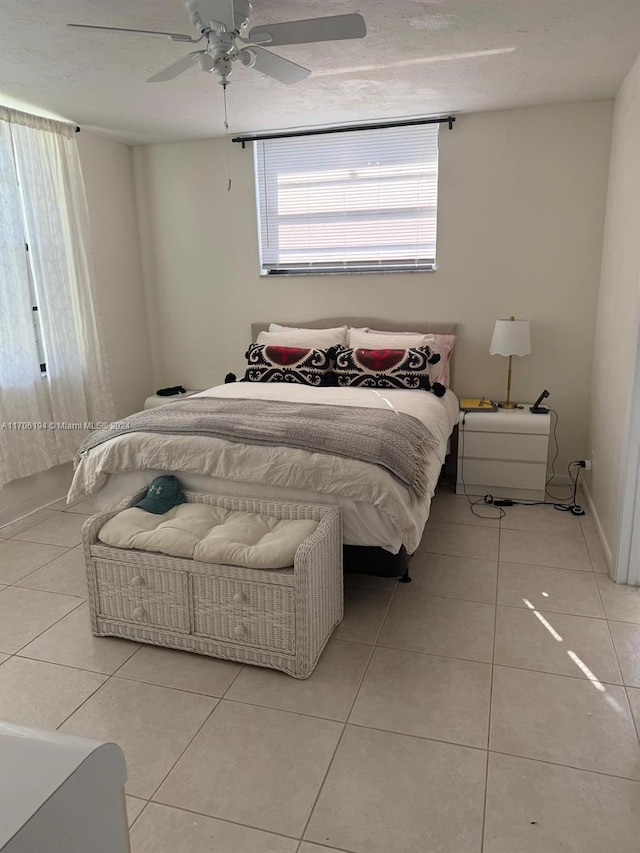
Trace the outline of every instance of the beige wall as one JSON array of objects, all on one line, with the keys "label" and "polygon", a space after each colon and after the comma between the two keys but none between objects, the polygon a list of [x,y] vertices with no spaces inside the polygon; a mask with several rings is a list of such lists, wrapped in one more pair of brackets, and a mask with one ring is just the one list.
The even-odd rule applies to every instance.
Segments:
[{"label": "beige wall", "polygon": [[588,487],[608,555],[615,562],[620,526],[623,493],[626,473],[625,442],[629,425],[630,406],[637,355],[640,315],[640,58],[623,84],[615,102],[609,183],[607,200],[601,278],[597,308],[596,338],[599,356],[594,362],[592,404],[590,418],[590,453],[593,457],[593,470]]},{"label": "beige wall", "polygon": [[488,355],[494,319],[512,314],[531,319],[533,356],[514,359],[514,398],[532,401],[545,386],[551,391],[550,404],[560,412],[560,472],[568,461],[586,454],[593,339],[609,153],[612,101],[539,107],[460,116],[453,131],[441,131],[438,269],[435,273],[272,278],[259,278],[256,222],[251,150],[231,145],[232,190],[226,192],[225,140],[146,146],[134,150],[137,200],[156,386],[178,384],[204,388],[221,382],[227,370],[241,371],[252,320],[283,321],[344,314],[459,321],[460,325],[453,386],[458,395],[486,394],[502,399],[506,386],[506,359]]},{"label": "beige wall", "polygon": [[[142,284],[133,182],[132,149],[126,145],[83,132],[77,138],[88,203],[93,242],[96,282],[101,305],[107,355],[112,373],[113,390],[118,418],[141,409],[145,398],[152,390],[146,315]],[[68,487],[72,471],[71,465],[63,465],[10,484],[0,490],[0,524],[25,514],[49,501],[62,496]]]},{"label": "beige wall", "polygon": [[153,390],[151,375],[146,309],[143,290],[134,189],[132,147],[87,133],[82,132],[77,136],[91,223],[97,292],[100,300],[108,361],[111,371],[116,414],[119,418],[141,409],[145,399]]}]

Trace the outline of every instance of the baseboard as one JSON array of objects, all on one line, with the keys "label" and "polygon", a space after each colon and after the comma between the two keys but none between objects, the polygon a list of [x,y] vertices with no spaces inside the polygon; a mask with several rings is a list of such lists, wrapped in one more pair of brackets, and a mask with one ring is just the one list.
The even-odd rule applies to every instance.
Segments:
[{"label": "baseboard", "polygon": [[608,544],[596,509],[587,485],[585,481],[582,486],[588,508],[589,508],[602,549],[607,567],[611,573],[613,561],[612,552]]}]

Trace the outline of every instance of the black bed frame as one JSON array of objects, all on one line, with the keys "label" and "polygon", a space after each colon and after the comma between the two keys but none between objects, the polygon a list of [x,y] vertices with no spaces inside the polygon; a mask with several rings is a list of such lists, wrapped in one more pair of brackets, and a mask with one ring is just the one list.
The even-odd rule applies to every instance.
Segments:
[{"label": "black bed frame", "polygon": [[372,575],[389,578],[398,578],[400,582],[405,583],[412,582],[409,573],[409,562],[411,558],[403,545],[397,554],[393,554],[379,547],[365,546],[343,545],[343,564],[345,573]]}]

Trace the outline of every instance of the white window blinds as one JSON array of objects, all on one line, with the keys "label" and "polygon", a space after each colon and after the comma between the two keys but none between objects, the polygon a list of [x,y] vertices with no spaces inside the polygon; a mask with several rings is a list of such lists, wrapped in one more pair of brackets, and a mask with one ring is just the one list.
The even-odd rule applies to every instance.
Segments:
[{"label": "white window blinds", "polygon": [[429,270],[435,269],[438,174],[438,123],[256,141],[254,149],[262,274]]}]

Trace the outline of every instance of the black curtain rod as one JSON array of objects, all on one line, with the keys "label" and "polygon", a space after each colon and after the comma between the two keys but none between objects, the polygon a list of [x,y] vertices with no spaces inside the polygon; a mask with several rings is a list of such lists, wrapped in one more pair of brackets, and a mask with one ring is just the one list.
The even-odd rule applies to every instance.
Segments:
[{"label": "black curtain rod", "polygon": [[346,132],[389,128],[438,123],[448,123],[449,130],[453,130],[453,124],[457,119],[450,115],[445,117],[435,118],[412,119],[386,123],[375,123],[356,125],[348,125],[336,127],[259,135],[241,136],[232,138],[232,142],[241,144],[244,149],[247,142],[294,137],[299,137]]}]

